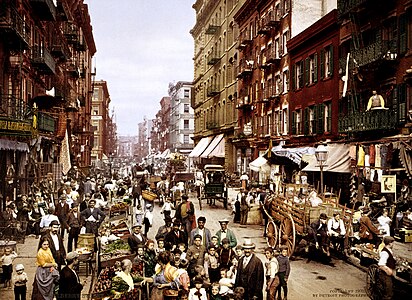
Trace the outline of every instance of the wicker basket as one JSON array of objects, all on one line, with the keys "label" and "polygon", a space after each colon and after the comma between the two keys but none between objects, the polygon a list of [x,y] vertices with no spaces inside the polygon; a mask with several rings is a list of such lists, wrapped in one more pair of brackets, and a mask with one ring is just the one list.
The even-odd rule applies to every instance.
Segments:
[{"label": "wicker basket", "polygon": [[147,190],[143,190],[142,193],[143,200],[144,199],[148,201],[154,201],[157,197],[157,195],[156,194],[152,192]]}]

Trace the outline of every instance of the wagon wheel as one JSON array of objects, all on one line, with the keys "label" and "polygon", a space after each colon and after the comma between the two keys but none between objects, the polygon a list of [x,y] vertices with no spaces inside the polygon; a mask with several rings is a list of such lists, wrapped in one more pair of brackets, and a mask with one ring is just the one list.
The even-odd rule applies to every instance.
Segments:
[{"label": "wagon wheel", "polygon": [[378,265],[374,264],[372,264],[368,269],[367,273],[366,284],[366,292],[369,298],[373,300],[375,300],[382,299],[383,291],[384,288],[383,283],[380,279],[380,273],[381,271]]},{"label": "wagon wheel", "polygon": [[294,221],[290,214],[289,213],[286,217],[285,216],[281,222],[281,223],[279,231],[280,231],[279,238],[279,245],[282,246],[287,246],[289,256],[292,256],[295,249],[296,237],[296,230]]},{"label": "wagon wheel", "polygon": [[279,238],[279,232],[278,228],[274,222],[273,221],[269,221],[266,227],[266,239],[268,246],[273,247],[271,248],[276,248]]}]

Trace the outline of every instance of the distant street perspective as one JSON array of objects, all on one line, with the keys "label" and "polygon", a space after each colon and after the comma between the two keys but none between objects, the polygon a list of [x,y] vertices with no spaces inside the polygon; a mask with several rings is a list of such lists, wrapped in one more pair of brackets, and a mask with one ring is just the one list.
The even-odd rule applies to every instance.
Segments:
[{"label": "distant street perspective", "polygon": [[409,299],[412,294],[412,0],[101,0],[0,0],[0,299],[31,300],[101,299],[108,300],[303,300],[332,298],[386,300]]}]

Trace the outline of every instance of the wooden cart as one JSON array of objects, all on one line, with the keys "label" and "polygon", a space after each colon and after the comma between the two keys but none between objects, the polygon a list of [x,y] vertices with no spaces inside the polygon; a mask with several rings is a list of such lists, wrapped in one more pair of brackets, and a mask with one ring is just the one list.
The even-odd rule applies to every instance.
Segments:
[{"label": "wooden cart", "polygon": [[[287,184],[283,186],[283,193],[277,196],[273,195],[269,196],[266,207],[264,210],[269,217],[269,221],[266,230],[266,237],[268,246],[275,248],[282,246],[287,246],[289,255],[292,256],[299,241],[307,236],[310,224],[318,219],[321,213],[326,213],[330,218],[334,212],[340,213],[345,223],[352,224],[352,219],[353,211],[345,206],[338,204],[339,198],[333,197],[323,197],[323,205],[312,208],[306,196],[303,203],[295,203],[293,197],[303,191],[307,190],[308,185],[298,184]],[[347,233],[351,231],[347,228]]]}]

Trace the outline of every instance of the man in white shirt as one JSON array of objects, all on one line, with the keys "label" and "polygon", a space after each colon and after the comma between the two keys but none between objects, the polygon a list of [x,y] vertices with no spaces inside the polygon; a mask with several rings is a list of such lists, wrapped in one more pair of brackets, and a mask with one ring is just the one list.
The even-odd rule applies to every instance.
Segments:
[{"label": "man in white shirt", "polygon": [[381,282],[383,294],[381,299],[393,299],[393,281],[392,283],[394,273],[396,266],[396,261],[393,255],[394,238],[390,236],[385,236],[383,239],[385,246],[380,253],[380,258],[378,264],[379,268],[384,272],[380,272]]},{"label": "man in white shirt", "polygon": [[59,220],[57,216],[55,214],[54,216],[55,208],[51,206],[48,210],[48,214],[44,215],[41,219],[40,224],[40,230],[43,231],[47,230],[49,228],[50,224],[52,221],[56,221],[59,222]]},{"label": "man in white shirt", "polygon": [[337,250],[342,251],[346,250],[345,247],[344,243],[345,239],[346,231],[343,221],[340,217],[340,213],[333,213],[333,218],[328,219],[327,228],[328,235],[332,244],[336,249]]}]

